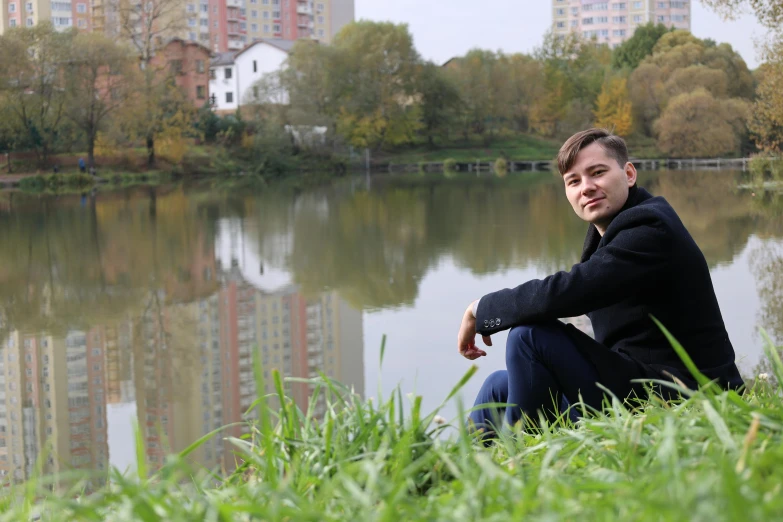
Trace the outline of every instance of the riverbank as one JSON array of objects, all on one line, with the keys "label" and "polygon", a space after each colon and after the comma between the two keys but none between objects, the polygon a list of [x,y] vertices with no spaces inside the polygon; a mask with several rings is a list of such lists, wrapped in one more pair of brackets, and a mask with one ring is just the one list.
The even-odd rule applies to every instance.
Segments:
[{"label": "riverbank", "polygon": [[[136,472],[128,476],[112,470],[112,486],[90,495],[81,494],[82,481],[56,496],[46,491],[47,480],[37,479],[7,491],[3,510],[8,520],[28,520],[33,513],[48,521],[83,520],[237,520],[465,520],[532,519],[637,520],[775,520],[783,516],[783,450],[783,400],[778,383],[783,377],[783,365],[770,343],[766,350],[773,362],[771,375],[761,374],[743,396],[706,387],[699,391],[678,388],[684,399],[667,405],[653,398],[631,409],[616,402],[574,425],[565,419],[536,431],[507,433],[492,447],[486,448],[465,431],[463,412],[448,423],[438,417],[440,408],[427,414],[421,411],[421,397],[395,392],[390,397],[365,400],[336,382],[320,378],[309,380],[325,398],[325,415],[317,419],[312,408],[303,412],[283,393],[284,385],[276,370],[271,373],[281,406],[273,411],[261,396],[254,404],[255,420],[249,422],[249,436],[227,439],[244,460],[237,471],[224,476],[196,468],[188,459],[210,437],[223,436],[223,428],[207,435],[180,453],[167,459],[158,472],[148,472],[141,434],[137,433]],[[476,370],[472,367],[444,399],[449,402]],[[264,390],[263,372],[256,370],[256,388]],[[30,500],[37,496],[42,500],[33,508]]]}]

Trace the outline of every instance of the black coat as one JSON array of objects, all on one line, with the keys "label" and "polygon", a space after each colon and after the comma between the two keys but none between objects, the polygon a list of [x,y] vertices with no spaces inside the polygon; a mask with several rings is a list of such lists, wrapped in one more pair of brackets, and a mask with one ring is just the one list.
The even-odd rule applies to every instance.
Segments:
[{"label": "black coat", "polygon": [[725,387],[737,387],[743,384],[735,363],[735,354],[722,318],[705,258],[674,210],[663,197],[654,197],[642,188],[632,187],[626,204],[601,236],[592,224],[588,230],[581,261],[568,272],[562,271],[542,279],[528,281],[515,288],[501,290],[481,297],[477,311],[477,332],[485,336],[519,325],[526,325],[587,314],[591,320],[595,334],[595,342],[572,327],[566,328],[595,365],[604,384],[620,392],[632,377],[667,379],[668,372],[694,387],[694,380],[651,317],[656,317],[683,346],[701,371]]}]

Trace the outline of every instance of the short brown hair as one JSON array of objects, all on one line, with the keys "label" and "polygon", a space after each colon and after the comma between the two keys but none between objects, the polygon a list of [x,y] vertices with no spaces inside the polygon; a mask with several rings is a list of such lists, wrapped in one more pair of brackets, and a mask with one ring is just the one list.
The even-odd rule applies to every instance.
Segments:
[{"label": "short brown hair", "polygon": [[558,168],[562,176],[572,168],[580,151],[589,145],[598,142],[608,155],[617,161],[620,166],[624,168],[628,160],[628,153],[625,141],[620,137],[612,134],[609,130],[598,128],[592,128],[587,130],[581,131],[571,136],[562,146],[559,151],[557,158]]}]

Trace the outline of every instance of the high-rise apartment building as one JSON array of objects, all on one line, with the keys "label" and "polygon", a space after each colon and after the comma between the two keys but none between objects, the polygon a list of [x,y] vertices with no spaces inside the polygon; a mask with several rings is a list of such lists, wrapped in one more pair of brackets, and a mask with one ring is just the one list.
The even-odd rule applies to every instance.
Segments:
[{"label": "high-rise apartment building", "polygon": [[[214,52],[237,51],[259,38],[275,38],[288,40],[313,39],[327,44],[343,26],[354,20],[355,13],[354,0],[183,0],[151,0],[157,4],[165,4],[159,10],[171,14],[173,5],[184,10],[181,17],[171,18],[177,22],[164,22],[173,29],[171,36],[200,43]],[[55,27],[63,30],[73,27],[86,31],[101,31],[112,37],[120,36],[120,12],[142,4],[137,0],[0,0],[0,35],[10,27],[33,26],[44,20],[51,20]]]},{"label": "high-rise apartment building", "polygon": [[31,27],[45,20],[50,20],[57,29],[64,30],[75,27],[81,30],[88,31],[92,29],[92,7],[89,0],[0,0],[0,34],[9,28],[26,26]]},{"label": "high-rise apartment building", "polygon": [[263,38],[274,38],[287,40],[314,39],[328,44],[337,32],[345,25],[354,20],[354,0],[189,0],[185,5],[188,16],[186,34],[180,36],[207,46],[214,52],[238,51],[255,40]]},{"label": "high-rise apartment building", "polygon": [[552,0],[553,12],[553,30],[555,34],[564,35],[570,32],[577,32],[586,38],[595,39],[614,48],[634,34],[636,27],[651,22],[686,30],[691,30],[691,1],[662,1],[652,0],[630,1],[586,0]]}]

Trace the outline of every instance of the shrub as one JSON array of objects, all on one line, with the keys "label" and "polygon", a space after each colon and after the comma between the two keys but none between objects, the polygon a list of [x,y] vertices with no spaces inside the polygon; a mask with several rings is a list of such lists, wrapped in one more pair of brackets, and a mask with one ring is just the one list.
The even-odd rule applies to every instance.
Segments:
[{"label": "shrub", "polygon": [[499,157],[494,164],[494,169],[495,173],[501,176],[507,174],[508,170],[508,162],[504,157]]},{"label": "shrub", "polygon": [[447,158],[443,163],[443,168],[445,172],[455,172],[459,170],[457,164],[456,160],[452,158]]},{"label": "shrub", "polygon": [[40,175],[35,175],[37,176],[32,176],[21,178],[19,182],[19,187],[22,191],[33,192],[40,192],[46,189],[47,181],[45,177]]},{"label": "shrub", "polygon": [[771,181],[783,181],[783,158],[771,156],[757,155],[752,158],[749,164],[749,171],[751,182],[756,185],[761,185],[766,182]]}]

